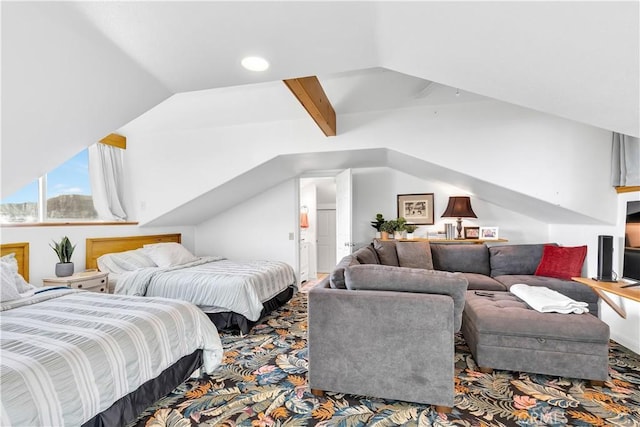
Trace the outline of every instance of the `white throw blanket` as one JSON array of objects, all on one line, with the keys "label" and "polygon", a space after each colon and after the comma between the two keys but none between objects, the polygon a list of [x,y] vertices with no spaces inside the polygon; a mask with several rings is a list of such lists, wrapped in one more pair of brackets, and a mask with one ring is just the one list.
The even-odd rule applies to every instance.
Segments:
[{"label": "white throw blanket", "polygon": [[588,303],[576,301],[558,292],[546,287],[535,286],[531,286],[524,284],[515,284],[508,290],[513,294],[525,302],[535,310],[541,312],[555,312],[567,314],[572,313],[579,314],[588,313]]}]

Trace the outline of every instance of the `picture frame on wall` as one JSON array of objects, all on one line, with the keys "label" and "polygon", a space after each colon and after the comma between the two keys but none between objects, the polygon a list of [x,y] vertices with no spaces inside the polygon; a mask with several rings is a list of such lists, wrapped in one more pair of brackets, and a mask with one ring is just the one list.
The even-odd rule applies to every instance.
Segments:
[{"label": "picture frame on wall", "polygon": [[474,226],[470,226],[472,227],[464,227],[464,238],[467,239],[479,239],[480,237],[480,230],[479,232],[480,227]]},{"label": "picture frame on wall", "polygon": [[397,194],[397,217],[404,217],[408,224],[423,225],[434,225],[434,193],[423,193],[419,194]]},{"label": "picture frame on wall", "polygon": [[479,233],[480,239],[487,240],[497,240],[499,235],[499,231],[498,227],[479,227]]}]

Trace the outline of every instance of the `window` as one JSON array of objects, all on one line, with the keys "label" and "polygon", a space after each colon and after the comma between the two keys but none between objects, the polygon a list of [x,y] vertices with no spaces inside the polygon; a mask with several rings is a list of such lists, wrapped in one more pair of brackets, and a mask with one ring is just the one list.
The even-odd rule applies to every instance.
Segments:
[{"label": "window", "polygon": [[93,206],[88,166],[88,150],[85,149],[57,168],[36,180],[11,196],[4,199],[0,202],[0,221],[4,223],[19,223],[89,221],[97,220],[98,216]]},{"label": "window", "polygon": [[35,222],[39,220],[38,210],[39,190],[39,180],[37,179],[13,195],[2,200],[0,204],[0,219],[2,223]]}]

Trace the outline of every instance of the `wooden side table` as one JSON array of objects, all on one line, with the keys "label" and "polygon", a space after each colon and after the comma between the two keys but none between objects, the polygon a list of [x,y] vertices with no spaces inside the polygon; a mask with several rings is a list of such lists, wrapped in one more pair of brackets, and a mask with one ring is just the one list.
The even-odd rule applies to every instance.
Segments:
[{"label": "wooden side table", "polygon": [[609,282],[598,281],[593,279],[581,277],[572,277],[572,280],[581,283],[590,287],[597,293],[599,297],[609,305],[617,314],[626,319],[626,311],[607,296],[603,291],[639,302],[640,302],[640,286],[628,287],[621,287],[629,284],[623,281]]},{"label": "wooden side table", "polygon": [[72,288],[85,290],[94,292],[105,293],[109,293],[108,280],[108,272],[90,271],[76,273],[71,276],[65,277],[47,278],[43,279],[43,286],[68,286]]}]

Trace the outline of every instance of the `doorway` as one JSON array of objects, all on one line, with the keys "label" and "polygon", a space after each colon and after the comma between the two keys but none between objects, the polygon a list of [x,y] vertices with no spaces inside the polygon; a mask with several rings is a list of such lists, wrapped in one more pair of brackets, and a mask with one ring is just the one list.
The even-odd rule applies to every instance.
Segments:
[{"label": "doorway", "polygon": [[332,271],[336,264],[336,209],[319,209],[317,217],[318,219],[317,242],[317,273],[328,273]]},{"label": "doorway", "polygon": [[[308,222],[306,227],[300,229],[300,275],[310,281],[317,279],[319,273],[327,273],[333,270],[336,264],[336,181],[335,176],[319,176],[317,177],[306,177],[300,178],[299,193],[299,200],[301,212],[306,211]],[[302,263],[303,259],[308,259],[308,263]]]}]

